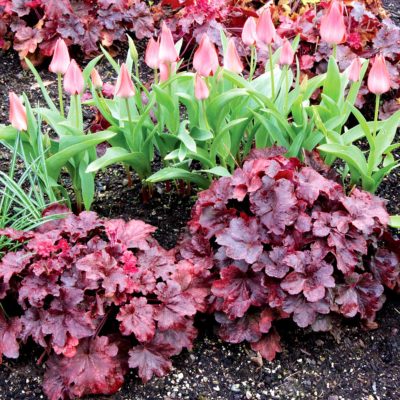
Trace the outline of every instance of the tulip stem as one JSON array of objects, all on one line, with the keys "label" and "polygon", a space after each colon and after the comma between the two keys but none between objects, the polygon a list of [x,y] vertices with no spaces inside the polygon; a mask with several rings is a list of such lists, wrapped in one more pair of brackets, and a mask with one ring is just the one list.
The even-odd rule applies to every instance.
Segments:
[{"label": "tulip stem", "polygon": [[125,98],[125,103],[127,111],[128,118],[129,124],[129,128],[132,138],[131,136],[131,140],[133,140],[133,130],[132,119],[129,104],[128,98]]},{"label": "tulip stem", "polygon": [[154,83],[157,84],[158,82],[158,71],[156,67],[154,70]]},{"label": "tulip stem", "polygon": [[289,68],[288,64],[287,66],[286,64],[284,74],[285,72],[285,104],[284,111],[287,116],[289,114],[288,105],[289,84],[288,74]]},{"label": "tulip stem", "polygon": [[57,75],[58,79],[58,87],[59,103],[61,116],[64,117],[64,112],[63,97],[62,80],[62,76],[59,72]]},{"label": "tulip stem", "polygon": [[334,44],[333,43],[332,54],[336,61],[337,50],[337,46],[338,45]]},{"label": "tulip stem", "polygon": [[275,93],[274,74],[274,68],[272,56],[273,56],[272,45],[270,44],[268,45],[269,53],[269,62],[270,66],[271,82],[271,88],[272,100],[276,99],[275,98]]},{"label": "tulip stem", "polygon": [[73,96],[75,96],[75,107],[77,123],[77,127],[79,130],[81,125],[80,122],[80,110],[81,112],[80,106],[81,106],[79,101],[78,100],[79,96],[78,94]]},{"label": "tulip stem", "polygon": [[374,127],[373,138],[375,138],[376,137],[378,120],[380,103],[380,96],[378,93],[376,96],[374,118]]},{"label": "tulip stem", "polygon": [[251,82],[254,75],[255,69],[256,69],[257,59],[256,47],[257,46],[253,45],[251,47],[251,55],[250,66],[249,81]]}]

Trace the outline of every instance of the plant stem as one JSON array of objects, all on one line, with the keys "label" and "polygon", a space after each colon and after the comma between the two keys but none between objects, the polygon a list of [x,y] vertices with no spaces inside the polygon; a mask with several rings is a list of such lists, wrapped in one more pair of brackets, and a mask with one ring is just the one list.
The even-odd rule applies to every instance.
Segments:
[{"label": "plant stem", "polygon": [[335,44],[333,45],[332,54],[335,59],[336,59],[337,51],[337,45]]},{"label": "plant stem", "polygon": [[272,102],[275,98],[275,94],[274,75],[274,67],[272,57],[273,56],[272,45],[270,44],[268,45],[269,53],[269,60],[270,68],[271,80],[271,84]]},{"label": "plant stem", "polygon": [[133,184],[130,172],[130,168],[128,164],[124,164],[128,183],[128,187],[131,188]]},{"label": "plant stem", "polygon": [[80,126],[80,106],[78,100],[78,96],[79,96],[78,94],[73,96],[75,96],[76,117],[77,119],[77,127],[79,130]]},{"label": "plant stem", "polygon": [[378,120],[380,103],[380,96],[378,93],[376,96],[374,118],[374,128],[373,135],[374,139],[376,137]]},{"label": "plant stem", "polygon": [[158,71],[156,67],[154,70],[154,83],[157,84],[158,82]]},{"label": "plant stem", "polygon": [[289,88],[288,75],[289,67],[287,64],[285,67],[285,104],[284,109],[285,115],[288,115],[289,112],[288,107],[288,100]]},{"label": "plant stem", "polygon": [[139,66],[138,62],[135,62],[135,73],[138,80],[140,80],[139,77],[140,79],[139,72]]},{"label": "plant stem", "polygon": [[255,69],[256,69],[257,59],[256,47],[257,46],[253,45],[251,47],[251,52],[250,69],[249,78],[249,82],[251,82],[254,75]]},{"label": "plant stem", "polygon": [[59,72],[57,75],[58,81],[58,87],[59,103],[61,116],[64,117],[64,112],[63,97],[62,80],[62,76]]},{"label": "plant stem", "polygon": [[128,98],[125,98],[125,103],[128,117],[129,125],[129,129],[131,133],[132,137],[131,139],[133,140],[133,134],[132,119],[129,104]]}]

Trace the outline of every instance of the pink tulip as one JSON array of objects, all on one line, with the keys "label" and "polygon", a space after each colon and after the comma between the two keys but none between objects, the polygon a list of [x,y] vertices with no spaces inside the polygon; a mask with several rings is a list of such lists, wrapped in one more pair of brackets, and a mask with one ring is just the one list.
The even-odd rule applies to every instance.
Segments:
[{"label": "pink tulip", "polygon": [[207,34],[203,34],[200,44],[194,55],[193,62],[193,66],[196,71],[201,75],[205,77],[215,74],[215,73],[219,66],[218,55],[214,45],[210,40]]},{"label": "pink tulip", "polygon": [[75,60],[72,60],[69,65],[64,77],[64,89],[68,94],[73,95],[77,95],[82,93],[84,88],[84,80],[82,72]]},{"label": "pink tulip", "polygon": [[256,29],[257,39],[257,43],[264,45],[269,45],[273,43],[276,37],[276,30],[271,17],[271,13],[269,8],[266,8],[262,13],[259,18]]},{"label": "pink tulip", "polygon": [[145,55],[145,62],[149,67],[153,69],[157,69],[159,66],[159,40],[155,41],[152,37],[148,43],[146,48]]},{"label": "pink tulip", "polygon": [[349,67],[348,69],[349,71],[349,79],[350,81],[355,82],[359,81],[360,77],[361,65],[361,61],[359,57],[356,57],[352,62]]},{"label": "pink tulip", "polygon": [[283,46],[282,46],[280,55],[279,64],[284,65],[291,65],[293,62],[294,58],[294,54],[295,54],[289,41],[285,38],[283,42]]},{"label": "pink tulip", "polygon": [[369,91],[377,95],[380,95],[390,90],[391,86],[390,78],[389,74],[384,57],[381,55],[377,55],[374,60],[371,69],[369,73],[367,84]]},{"label": "pink tulip", "polygon": [[161,38],[160,41],[158,57],[159,63],[171,63],[176,62],[179,58],[178,53],[174,45],[172,34],[170,30],[164,22],[162,26]]},{"label": "pink tulip", "polygon": [[343,14],[343,3],[339,0],[332,0],[329,8],[327,13],[321,19],[320,30],[321,40],[332,45],[342,44],[346,37],[346,27]]},{"label": "pink tulip", "polygon": [[159,65],[160,73],[160,83],[164,82],[168,80],[172,72],[174,72],[176,68],[177,63],[175,62],[171,64],[166,63],[162,63]]},{"label": "pink tulip", "polygon": [[16,129],[20,131],[27,131],[27,121],[26,110],[20,98],[13,92],[9,92],[9,119],[12,126]]},{"label": "pink tulip", "polygon": [[103,85],[103,82],[96,68],[93,68],[91,72],[91,80],[93,85],[95,89],[102,89]]},{"label": "pink tulip", "polygon": [[129,72],[124,62],[121,66],[120,71],[115,88],[115,90],[114,95],[121,98],[129,98],[134,96],[136,92],[136,91]]},{"label": "pink tulip", "polygon": [[208,98],[209,96],[209,89],[206,83],[204,78],[197,73],[196,72],[195,79],[195,97],[199,100],[203,100]]},{"label": "pink tulip", "polygon": [[254,17],[249,17],[246,21],[243,27],[242,34],[242,40],[244,44],[248,46],[252,46],[256,44],[257,39],[257,35],[256,30],[257,26],[256,21]]},{"label": "pink tulip", "polygon": [[244,68],[236,48],[235,43],[233,38],[230,38],[228,42],[226,53],[224,59],[224,68],[235,73],[240,74],[243,70]]},{"label": "pink tulip", "polygon": [[68,49],[66,44],[63,39],[59,38],[56,43],[53,54],[53,58],[49,66],[49,70],[54,73],[64,75],[66,72],[70,63],[70,59]]}]

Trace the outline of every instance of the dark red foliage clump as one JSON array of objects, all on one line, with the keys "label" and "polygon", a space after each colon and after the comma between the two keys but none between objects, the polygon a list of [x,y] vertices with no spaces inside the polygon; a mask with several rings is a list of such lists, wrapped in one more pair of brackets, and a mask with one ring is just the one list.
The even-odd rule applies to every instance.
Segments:
[{"label": "dark red foliage clump", "polygon": [[[112,394],[120,388],[128,368],[136,368],[143,381],[166,374],[172,367],[170,358],[186,348],[190,349],[197,332],[193,325],[193,318],[197,311],[204,311],[209,290],[206,268],[198,268],[189,259],[178,259],[174,250],[164,250],[151,235],[156,229],[142,221],[102,220],[93,212],[84,212],[77,216],[70,214],[64,219],[47,223],[35,231],[22,234],[9,229],[0,232],[15,240],[25,241],[19,251],[7,253],[0,263],[0,297],[4,306],[0,314],[0,356],[18,358],[19,344],[31,339],[44,348],[48,357],[43,389],[50,399],[73,398],[91,394]],[[56,207],[46,213],[61,211]]]},{"label": "dark red foliage clump", "polygon": [[243,167],[235,171],[232,177],[225,177],[213,182],[210,188],[200,193],[189,226],[189,234],[182,244],[181,253],[191,258],[196,266],[213,257],[215,266],[211,292],[212,308],[220,325],[219,334],[222,339],[232,343],[248,341],[253,349],[271,361],[280,350],[279,337],[273,322],[283,318],[291,318],[302,328],[311,326],[315,331],[330,330],[335,316],[353,317],[358,315],[368,327],[373,327],[376,313],[384,302],[384,286],[397,290],[400,283],[399,256],[385,246],[383,236],[387,230],[388,216],[384,201],[366,192],[356,189],[346,196],[341,185],[293,158],[288,159],[277,153],[276,149],[271,152],[253,151]]}]

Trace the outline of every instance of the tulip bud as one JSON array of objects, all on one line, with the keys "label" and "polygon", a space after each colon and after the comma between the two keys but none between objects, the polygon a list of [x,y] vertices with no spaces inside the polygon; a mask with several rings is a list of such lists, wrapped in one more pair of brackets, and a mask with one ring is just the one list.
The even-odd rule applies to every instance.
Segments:
[{"label": "tulip bud", "polygon": [[177,64],[176,62],[175,62],[171,64],[167,63],[162,63],[159,65],[160,73],[160,83],[167,81],[172,73],[175,71]]},{"label": "tulip bud", "polygon": [[193,60],[193,66],[196,71],[201,75],[206,77],[215,73],[219,66],[218,55],[214,45],[211,42],[207,34],[204,34],[200,42],[200,44],[194,55]]},{"label": "tulip bud", "polygon": [[282,65],[291,65],[293,62],[294,58],[294,54],[295,54],[289,41],[285,38],[283,42],[283,46],[282,46],[280,55],[279,64]]},{"label": "tulip bud", "polygon": [[257,43],[264,45],[271,45],[274,41],[276,37],[276,30],[271,17],[271,13],[269,8],[266,8],[262,13],[259,18],[256,29],[257,39]]},{"label": "tulip bud", "polygon": [[96,68],[93,68],[90,75],[92,83],[95,89],[102,89],[103,85],[102,79],[101,78]]},{"label": "tulip bud", "polygon": [[152,38],[151,37],[147,45],[145,53],[145,62],[149,67],[153,69],[157,69],[159,66],[159,40],[156,41]]},{"label": "tulip bud", "polygon": [[49,66],[49,70],[54,73],[64,75],[66,72],[70,63],[70,59],[68,49],[66,44],[63,39],[59,38],[56,43],[53,54],[53,58]]},{"label": "tulip bud", "polygon": [[69,65],[64,77],[64,89],[68,94],[73,95],[77,95],[82,93],[84,88],[84,80],[82,72],[75,60],[72,60]]},{"label": "tulip bud", "polygon": [[243,65],[241,61],[235,45],[234,39],[230,38],[227,46],[226,53],[224,59],[224,68],[235,73],[240,74],[243,70],[244,69]]},{"label": "tulip bud", "polygon": [[128,39],[130,55],[135,64],[138,62],[138,54],[137,49],[134,42],[130,36],[128,35],[127,34]]},{"label": "tulip bud", "polygon": [[195,97],[199,100],[203,100],[208,98],[209,96],[209,89],[203,77],[197,73],[196,72],[195,79]]},{"label": "tulip bud", "polygon": [[121,98],[129,98],[134,96],[136,92],[136,91],[129,72],[124,62],[121,66],[120,71],[115,88],[115,90],[114,95]]},{"label": "tulip bud", "polygon": [[26,110],[20,98],[13,92],[9,92],[9,119],[12,126],[16,129],[20,131],[27,131],[27,121]]},{"label": "tulip bud", "polygon": [[384,57],[381,55],[377,55],[374,60],[371,69],[369,73],[367,84],[369,91],[377,95],[380,95],[390,90],[391,86],[390,78],[389,74]]},{"label": "tulip bud", "polygon": [[343,5],[340,0],[332,0],[329,8],[327,14],[322,17],[320,27],[321,40],[332,45],[342,44],[346,37],[346,28],[343,13]]},{"label": "tulip bud", "polygon": [[160,41],[158,58],[160,63],[171,63],[175,62],[180,58],[175,47],[171,31],[164,22],[162,26],[161,38]]},{"label": "tulip bud", "polygon": [[256,21],[254,17],[249,17],[246,21],[243,27],[242,34],[242,40],[244,44],[248,46],[252,46],[256,44],[257,38],[256,27],[257,29]]},{"label": "tulip bud", "polygon": [[361,61],[359,57],[356,57],[352,62],[349,67],[348,69],[349,73],[349,80],[353,82],[355,82],[359,81],[360,77],[361,65]]}]

